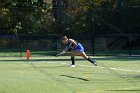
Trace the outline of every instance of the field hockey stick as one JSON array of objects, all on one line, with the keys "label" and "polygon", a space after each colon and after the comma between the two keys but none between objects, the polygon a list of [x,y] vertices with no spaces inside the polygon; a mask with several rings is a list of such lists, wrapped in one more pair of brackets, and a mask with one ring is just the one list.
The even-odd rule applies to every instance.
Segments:
[{"label": "field hockey stick", "polygon": [[56,55],[56,57],[60,56],[66,53],[66,51],[64,51]]}]

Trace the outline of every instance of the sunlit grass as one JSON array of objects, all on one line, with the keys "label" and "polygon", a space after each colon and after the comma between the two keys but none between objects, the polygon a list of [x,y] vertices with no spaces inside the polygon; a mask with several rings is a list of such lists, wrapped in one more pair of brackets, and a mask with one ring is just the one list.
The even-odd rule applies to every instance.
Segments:
[{"label": "sunlit grass", "polygon": [[[140,61],[139,63],[140,58],[138,57],[108,57],[104,56],[100,57],[94,57],[95,60],[97,60],[98,66],[96,67],[87,61],[83,59],[80,57],[76,57],[76,66],[78,67],[73,68],[68,67],[71,63],[70,58],[69,56],[57,57],[47,56],[45,57],[31,57],[31,60],[27,61],[25,57],[19,58],[21,57],[1,57],[0,60],[0,93],[139,93],[140,91]],[[108,69],[112,67],[112,68],[121,69],[125,69],[123,70],[118,70]],[[126,70],[131,70],[129,71],[124,71]]]}]

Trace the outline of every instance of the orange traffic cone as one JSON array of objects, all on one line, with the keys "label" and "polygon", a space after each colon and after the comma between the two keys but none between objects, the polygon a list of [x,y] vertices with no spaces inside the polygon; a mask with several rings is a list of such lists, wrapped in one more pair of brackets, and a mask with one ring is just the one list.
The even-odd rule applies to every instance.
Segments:
[{"label": "orange traffic cone", "polygon": [[30,50],[27,50],[26,53],[26,59],[29,60],[30,56]]}]

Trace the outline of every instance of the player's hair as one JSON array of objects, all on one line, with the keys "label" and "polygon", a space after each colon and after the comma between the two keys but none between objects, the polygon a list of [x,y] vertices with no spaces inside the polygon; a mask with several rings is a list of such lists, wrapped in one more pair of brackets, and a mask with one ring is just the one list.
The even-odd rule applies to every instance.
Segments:
[{"label": "player's hair", "polygon": [[63,40],[67,40],[68,39],[67,36],[63,36],[62,39]]}]

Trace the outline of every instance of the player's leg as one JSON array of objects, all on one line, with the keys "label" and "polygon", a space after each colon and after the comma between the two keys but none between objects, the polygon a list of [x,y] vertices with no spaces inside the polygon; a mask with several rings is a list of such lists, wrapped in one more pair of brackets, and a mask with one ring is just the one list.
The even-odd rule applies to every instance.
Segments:
[{"label": "player's leg", "polygon": [[96,66],[97,66],[96,61],[91,59],[92,58],[88,57],[84,51],[84,47],[79,43],[76,48],[76,50],[79,54],[81,56],[87,60],[92,63]]},{"label": "player's leg", "polygon": [[72,63],[71,67],[75,67],[75,56],[79,55],[81,53],[76,51],[71,54],[71,59]]},{"label": "player's leg", "polygon": [[85,52],[81,52],[80,55],[81,56],[87,60],[92,63],[96,66],[97,66],[97,65],[96,61],[91,59],[91,58],[87,56]]}]

